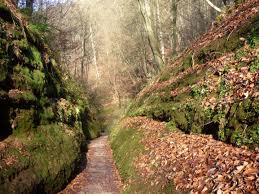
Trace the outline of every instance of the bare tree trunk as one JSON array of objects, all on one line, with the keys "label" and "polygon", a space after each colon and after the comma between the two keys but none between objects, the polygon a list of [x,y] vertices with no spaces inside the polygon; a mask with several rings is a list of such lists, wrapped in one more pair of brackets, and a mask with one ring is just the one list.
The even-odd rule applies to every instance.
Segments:
[{"label": "bare tree trunk", "polygon": [[117,83],[117,75],[114,75],[114,88],[116,96],[118,100],[119,109],[120,108],[121,108],[122,105],[121,100],[121,95],[118,88]]},{"label": "bare tree trunk", "polygon": [[152,16],[152,10],[151,8],[152,4],[152,0],[138,0],[139,4],[140,11],[143,17],[144,21],[144,23],[148,37],[149,44],[152,51],[152,52],[154,59],[155,62],[159,69],[160,68],[164,66],[164,63],[160,52],[159,45],[160,47],[159,42],[156,37],[155,33],[153,29]]},{"label": "bare tree trunk", "polygon": [[100,77],[99,69],[97,63],[96,48],[94,39],[93,34],[92,24],[90,22],[90,40],[92,49],[93,59],[93,63],[95,67],[96,73],[96,77],[98,83],[100,79]]},{"label": "bare tree trunk", "polygon": [[76,79],[77,73],[77,64],[74,64],[74,76]]},{"label": "bare tree trunk", "polygon": [[162,25],[161,22],[160,9],[159,0],[156,0],[156,12],[158,27],[158,36],[160,44],[160,49],[163,62],[165,63],[165,49],[163,37]]},{"label": "bare tree trunk", "polygon": [[81,78],[82,82],[84,80],[85,70],[84,72],[85,68],[85,64],[86,50],[86,36],[85,31],[84,29],[83,46],[82,44],[83,48],[83,52],[81,62]]},{"label": "bare tree trunk", "polygon": [[171,39],[172,51],[172,55],[174,58],[177,54],[177,47],[176,49],[177,45],[177,6],[178,0],[171,0],[171,13],[172,11],[171,16],[172,26]]},{"label": "bare tree trunk", "polygon": [[147,61],[147,54],[146,49],[147,51],[146,47],[144,33],[144,29],[140,31],[141,35],[141,40],[143,44],[142,45],[142,49],[143,53],[142,51],[143,55],[142,53],[143,59],[143,63],[142,67],[143,65],[143,70],[145,74],[145,77],[148,77]]}]

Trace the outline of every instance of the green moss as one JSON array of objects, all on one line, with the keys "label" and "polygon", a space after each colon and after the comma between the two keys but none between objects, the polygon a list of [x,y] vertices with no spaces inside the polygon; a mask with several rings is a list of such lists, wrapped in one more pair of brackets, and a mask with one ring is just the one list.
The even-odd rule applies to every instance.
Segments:
[{"label": "green moss", "polygon": [[34,24],[30,23],[27,27],[27,32],[30,37],[31,41],[37,44],[44,40],[44,33],[47,32],[48,28],[47,24],[39,24],[41,23]]},{"label": "green moss", "polygon": [[[138,178],[138,176],[134,167],[134,161],[136,158],[138,156],[143,152],[144,148],[140,141],[143,134],[135,129],[125,128],[116,128],[118,129],[113,129],[113,130],[110,137],[111,137],[111,146],[113,150],[113,153],[116,165],[124,182],[128,182],[130,180]],[[129,189],[131,188],[125,188],[127,189],[125,190]]]},{"label": "green moss", "polygon": [[43,67],[43,65],[41,55],[37,48],[35,47],[31,47],[31,56],[32,54],[30,62],[35,68],[42,69]]},{"label": "green moss", "polygon": [[20,89],[23,89],[28,90],[32,89],[39,93],[42,92],[45,82],[45,77],[44,73],[39,70],[35,70],[31,71],[28,67],[23,67],[19,65],[17,65],[14,69],[14,73],[12,78],[15,86]]},{"label": "green moss", "polygon": [[236,60],[240,60],[240,59],[248,54],[246,50],[245,50],[243,46],[242,48],[237,50],[235,53],[235,58]]},{"label": "green moss", "polygon": [[163,82],[169,80],[171,77],[171,73],[167,71],[168,72],[163,72],[159,79],[159,82]]},{"label": "green moss", "polygon": [[[27,143],[32,154],[31,161],[33,161],[33,165],[34,171],[39,180],[42,180],[42,184],[44,185],[44,191],[48,193],[53,193],[58,191],[62,186],[69,178],[75,169],[79,161],[81,156],[79,153],[82,145],[83,139],[82,130],[75,131],[64,125],[53,124],[51,125],[43,125],[38,128],[34,135],[32,140]],[[65,129],[71,131],[70,135],[66,134]],[[60,172],[64,172],[61,175]]]},{"label": "green moss", "polygon": [[17,103],[33,103],[37,101],[37,99],[35,95],[30,91],[21,91],[21,92],[17,94],[18,95],[12,97],[12,100],[16,102]]},{"label": "green moss", "polygon": [[57,111],[56,112],[56,116],[60,122],[62,122],[68,124],[72,126],[74,126],[75,123],[77,119],[79,112],[78,107],[74,105],[74,106],[68,101],[64,99],[61,99],[58,103],[56,107]]},{"label": "green moss", "polygon": [[24,38],[23,33],[20,31],[19,30],[17,27],[16,28],[12,30],[12,32],[13,38],[19,40]]},{"label": "green moss", "polygon": [[236,145],[237,146],[241,146],[243,141],[244,141],[244,136],[243,138],[242,131],[240,130],[236,130],[232,133],[231,138],[231,143]]},{"label": "green moss", "polygon": [[185,113],[180,111],[181,110],[176,110],[178,111],[173,111],[172,114],[172,119],[176,124],[177,128],[182,129],[180,130],[187,131],[188,129],[188,119],[187,121]]},{"label": "green moss", "polygon": [[254,148],[259,147],[259,124],[255,124],[249,127],[248,128],[246,134],[246,140],[245,144],[247,144],[253,146]]},{"label": "green moss", "polygon": [[55,119],[55,114],[53,110],[53,107],[49,106],[51,107],[44,107],[42,113],[41,111],[40,116],[41,123],[42,125],[46,124],[45,125],[49,123]]},{"label": "green moss", "polygon": [[219,24],[224,20],[225,16],[223,14],[219,14],[216,18],[216,20],[215,20],[217,24]]},{"label": "green moss", "polygon": [[250,71],[253,73],[257,72],[259,69],[259,57],[255,57],[257,58],[250,64]]},{"label": "green moss", "polygon": [[200,51],[199,54],[196,55],[196,61],[201,64],[206,63],[206,62],[217,58],[221,56],[225,53],[240,48],[242,45],[242,43],[239,38],[241,36],[238,34],[234,34],[230,37],[224,37],[220,39],[218,39],[211,43]]},{"label": "green moss", "polygon": [[203,128],[205,124],[206,123],[211,120],[211,115],[205,115],[208,113],[200,107],[199,106],[195,106],[192,110],[189,110],[187,114],[188,116],[188,122],[191,127],[191,132],[194,133],[202,133]]},{"label": "green moss", "polygon": [[43,89],[45,82],[45,77],[44,73],[39,70],[34,70],[32,73],[32,77],[31,84],[32,88],[40,92],[44,90]]},{"label": "green moss", "polygon": [[[94,139],[100,136],[100,127],[101,127],[99,123],[97,122],[99,121],[89,121],[88,125],[86,129],[83,129],[85,134],[87,134],[86,137],[89,139]],[[88,133],[87,132],[88,130]]]},{"label": "green moss", "polygon": [[255,100],[256,101],[253,101],[251,105],[253,110],[254,110],[254,111],[257,117],[258,115],[259,117],[259,101]]},{"label": "green moss", "polygon": [[247,41],[250,47],[253,48],[254,48],[259,45],[259,16],[257,15],[255,19],[254,25],[252,26],[251,31],[247,37]]},{"label": "green moss", "polygon": [[240,127],[240,123],[236,117],[234,116],[235,117],[230,117],[229,120],[228,126],[232,128],[236,129]]},{"label": "green moss", "polygon": [[[86,96],[87,96],[85,92],[84,93],[84,88],[83,88],[73,80],[67,75],[66,74],[62,80],[62,84],[61,91],[60,90],[61,95],[66,97],[67,100],[82,101],[86,106],[88,103]],[[58,76],[62,77],[61,75]]]},{"label": "green moss", "polygon": [[197,83],[197,81],[202,79],[206,76],[207,68],[203,68],[205,69],[202,69],[202,71],[198,73],[194,73],[187,75],[176,83],[176,84],[171,86],[172,89],[175,89],[177,86],[178,88],[190,86],[196,83]]},{"label": "green moss", "polygon": [[12,41],[12,51],[18,59],[23,60],[25,64],[31,68],[33,68],[41,70],[43,69],[43,65],[42,61],[41,54],[37,48],[31,44],[25,39],[20,39]]},{"label": "green moss", "polygon": [[198,86],[193,86],[192,89],[191,93],[192,97],[195,97],[193,98],[197,99],[205,95],[206,95],[207,91],[207,89],[205,85],[204,87]]},{"label": "green moss", "polygon": [[25,100],[26,101],[30,101],[35,102],[37,100],[36,96],[31,92],[30,91],[22,93],[21,98]]},{"label": "green moss", "polygon": [[34,122],[35,114],[34,116],[35,112],[33,109],[27,110],[20,109],[15,111],[16,115],[15,119],[14,117],[14,122],[16,125],[16,126],[13,132],[16,135],[20,135],[20,134],[28,132],[32,130],[35,126]]},{"label": "green moss", "polygon": [[2,168],[0,170],[0,189],[4,179],[12,179],[15,175],[17,171],[21,171],[27,168],[29,168],[28,167],[30,163],[29,157],[23,154],[19,148],[12,147],[8,147],[3,153],[2,151],[2,157],[9,156],[7,157],[14,158],[16,159],[15,165],[10,166],[6,166],[6,164],[0,162],[0,163],[2,166]]},{"label": "green moss", "polygon": [[183,70],[182,68],[183,71],[188,69],[188,68],[193,66],[193,58],[191,53],[189,56],[188,54],[188,56],[184,58],[182,65],[182,66]]},{"label": "green moss", "polygon": [[182,72],[192,66],[192,57],[190,54],[188,58],[187,56],[187,58],[183,60],[183,63],[173,67],[168,67],[165,69],[160,73],[160,77],[159,82],[167,81],[168,80],[179,73]]},{"label": "green moss", "polygon": [[29,28],[35,32],[40,33],[46,32],[50,29],[49,28],[48,24],[44,23],[33,23],[35,24],[31,23],[29,24]]},{"label": "green moss", "polygon": [[22,39],[20,40],[16,40],[12,41],[13,45],[18,46],[21,50],[25,51],[29,51],[30,47],[30,46],[27,40],[26,39]]},{"label": "green moss", "polygon": [[17,65],[14,69],[14,73],[12,77],[14,85],[16,86],[16,88],[24,89],[28,89],[29,88],[29,84],[32,78],[31,79],[31,74],[29,68],[27,67],[22,67],[19,65]]},{"label": "green moss", "polygon": [[168,122],[166,124],[166,128],[167,128],[169,132],[173,132],[177,131],[176,123],[173,121]]},{"label": "green moss", "polygon": [[249,119],[250,118],[255,116],[255,114],[251,109],[251,101],[248,99],[240,103],[239,107],[236,113],[237,119],[241,121],[242,122],[248,121]]},{"label": "green moss", "polygon": [[226,142],[229,138],[232,132],[231,129],[227,128],[223,128],[225,129],[220,129],[218,132],[218,136],[219,140],[224,141]]},{"label": "green moss", "polygon": [[229,88],[226,84],[225,80],[223,79],[221,79],[218,89],[219,98],[220,97],[226,96],[225,95],[229,90]]}]

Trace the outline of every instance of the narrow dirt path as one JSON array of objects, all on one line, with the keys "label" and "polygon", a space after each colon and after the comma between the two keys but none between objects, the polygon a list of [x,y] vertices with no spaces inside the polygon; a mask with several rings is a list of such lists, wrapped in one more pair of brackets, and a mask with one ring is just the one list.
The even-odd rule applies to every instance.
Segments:
[{"label": "narrow dirt path", "polygon": [[111,149],[108,143],[108,136],[103,136],[92,141],[89,145],[89,149],[87,153],[87,164],[85,169],[73,180],[71,182],[64,190],[59,193],[61,194],[72,194],[76,193],[85,194],[83,193],[90,194],[121,194],[121,182],[117,170],[113,161]]}]

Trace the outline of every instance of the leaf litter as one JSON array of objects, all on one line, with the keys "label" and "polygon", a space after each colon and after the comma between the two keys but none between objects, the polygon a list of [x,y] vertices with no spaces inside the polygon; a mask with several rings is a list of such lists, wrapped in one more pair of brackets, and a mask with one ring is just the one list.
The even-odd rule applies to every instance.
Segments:
[{"label": "leaf litter", "polygon": [[159,122],[143,117],[133,117],[124,119],[124,126],[130,128],[134,128],[145,133],[142,142],[145,146],[146,152],[138,157],[134,163],[135,167],[142,178],[148,183],[152,185],[157,185],[164,187],[170,183],[174,184],[177,190],[186,191],[193,193],[222,193],[226,194],[231,193],[250,193],[255,194],[259,193],[259,149],[250,150],[244,146],[240,148],[215,140],[212,136],[207,135],[185,134],[179,131],[173,132],[166,130],[165,122]]}]

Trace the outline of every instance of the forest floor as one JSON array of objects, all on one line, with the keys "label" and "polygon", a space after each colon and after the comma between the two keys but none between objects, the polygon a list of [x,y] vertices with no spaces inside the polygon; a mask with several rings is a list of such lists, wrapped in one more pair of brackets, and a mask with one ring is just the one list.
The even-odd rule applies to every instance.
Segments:
[{"label": "forest floor", "polygon": [[108,136],[104,135],[92,141],[91,142],[88,147],[89,149],[87,153],[87,164],[85,169],[81,173],[77,175],[75,179],[70,182],[64,190],[59,193],[61,194],[84,193],[89,194],[118,194],[122,193],[121,188],[122,186],[120,178],[114,163],[113,161],[112,152],[108,142]]},{"label": "forest floor", "polygon": [[151,182],[151,185],[161,188],[165,186],[172,181],[177,190],[188,191],[198,191],[197,193],[247,193],[255,194],[259,192],[259,184],[258,180],[259,170],[259,154],[258,149],[254,150],[250,150],[246,147],[238,148],[220,141],[214,140],[210,135],[185,134],[179,131],[172,131],[168,130],[164,122],[160,122],[144,117],[132,117],[124,120],[123,128],[127,128],[133,130],[137,130],[145,134],[140,143],[145,146],[145,151],[136,158],[134,162],[135,167],[141,176],[141,180],[146,184]]}]

